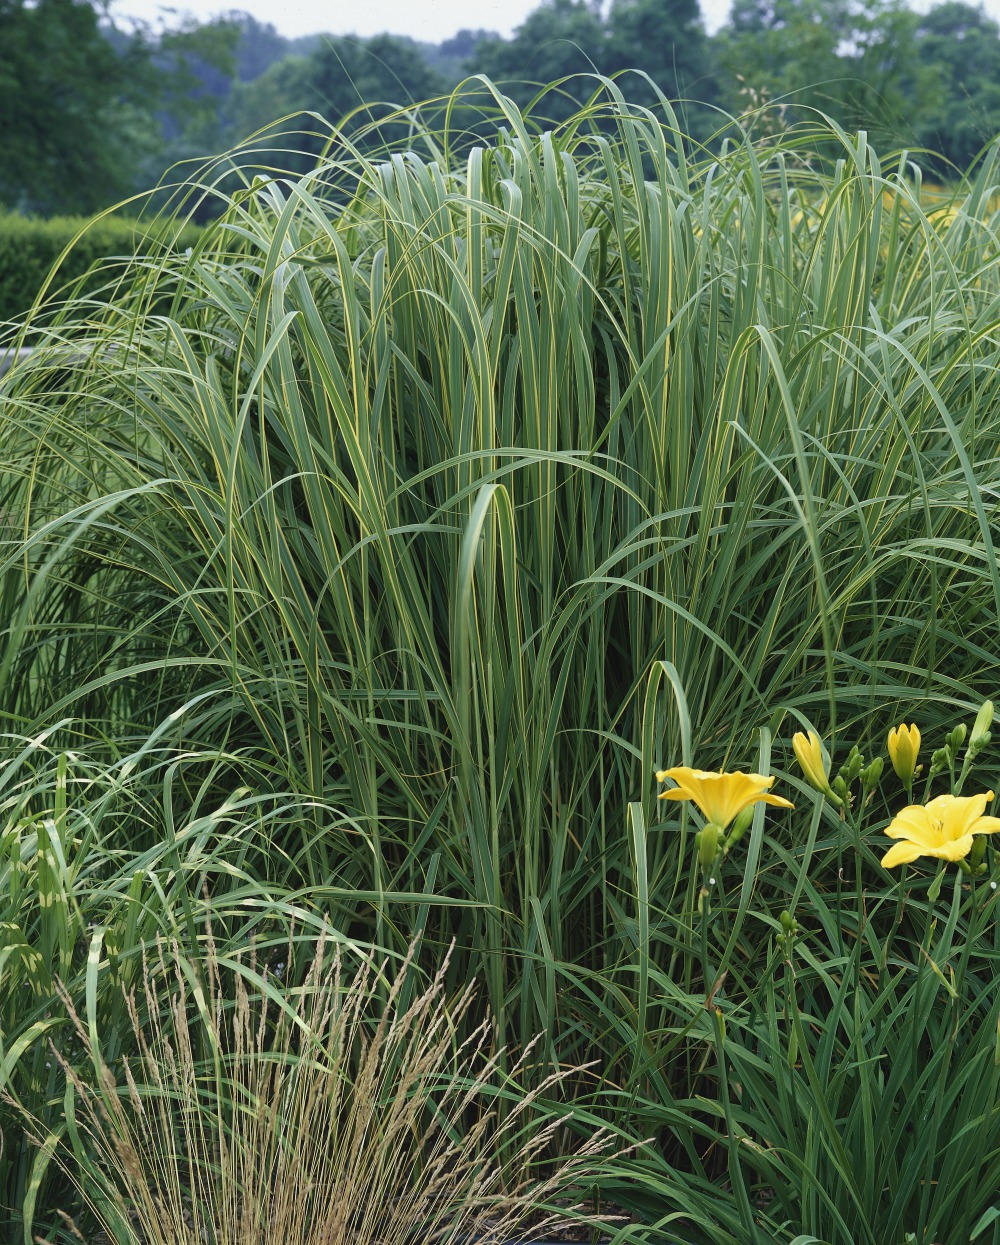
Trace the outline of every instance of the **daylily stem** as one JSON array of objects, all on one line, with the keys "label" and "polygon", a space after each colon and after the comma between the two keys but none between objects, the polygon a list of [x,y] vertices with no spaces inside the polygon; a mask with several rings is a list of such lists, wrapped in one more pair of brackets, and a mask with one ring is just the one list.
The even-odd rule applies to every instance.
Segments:
[{"label": "daylily stem", "polygon": [[971,768],[971,748],[967,748],[960,773],[957,782],[953,784],[952,793],[957,796],[961,794],[962,788]]},{"label": "daylily stem", "polygon": [[862,893],[862,841],[859,818],[856,817],[849,803],[845,802],[844,816],[853,834],[855,855],[856,893],[859,897]]},{"label": "daylily stem", "polygon": [[699,893],[700,932],[701,939],[702,967],[706,993],[707,996],[712,978],[710,971],[708,952],[708,925],[711,915],[711,900],[707,888],[703,886]]}]

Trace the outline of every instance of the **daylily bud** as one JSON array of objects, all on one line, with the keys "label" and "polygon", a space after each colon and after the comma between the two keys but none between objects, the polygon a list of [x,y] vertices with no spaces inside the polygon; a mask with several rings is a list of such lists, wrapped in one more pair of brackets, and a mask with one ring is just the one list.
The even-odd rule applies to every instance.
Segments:
[{"label": "daylily bud", "polygon": [[704,873],[710,872],[718,855],[720,831],[718,826],[711,822],[706,824],[696,836],[696,843],[698,847],[700,863]]},{"label": "daylily bud", "polygon": [[976,835],[973,840],[973,844],[968,855],[968,862],[972,871],[978,873],[984,857],[986,848],[986,835]]},{"label": "daylily bud", "polygon": [[802,732],[796,732],[793,736],[792,743],[795,756],[806,780],[815,789],[833,799],[835,803],[840,803],[830,785],[828,765],[824,760],[820,738],[813,732],[809,730],[808,735]]},{"label": "daylily bud", "polygon": [[979,754],[987,747],[991,740],[991,734],[990,727],[992,723],[994,714],[994,708],[992,700],[986,700],[981,707],[974,723],[967,753],[966,764],[975,760]]},{"label": "daylily bud", "polygon": [[877,756],[861,773],[861,780],[863,789],[866,794],[878,785],[884,769],[884,758]]},{"label": "daylily bud", "polygon": [[959,723],[949,734],[946,742],[953,755],[956,754],[964,742],[967,734],[967,729],[964,723]]},{"label": "daylily bud", "polygon": [[935,750],[932,754],[929,777],[933,778],[947,769],[951,761],[951,754],[948,747],[943,747]]},{"label": "daylily bud", "polygon": [[857,745],[853,745],[846,759],[838,772],[844,779],[848,786],[857,778],[864,764],[864,759],[858,750]]},{"label": "daylily bud", "polygon": [[726,852],[740,840],[752,823],[754,814],[754,806],[748,806],[738,814],[725,840],[724,851]]},{"label": "daylily bud", "polygon": [[783,910],[778,917],[782,932],[776,935],[776,941],[778,945],[786,955],[790,953],[794,946],[795,941],[799,933],[799,927],[798,923],[787,910]]},{"label": "daylily bud", "polygon": [[992,700],[985,700],[978,713],[973,726],[970,742],[970,747],[981,746],[990,739],[990,729],[994,715],[994,706]]},{"label": "daylily bud", "polygon": [[848,798],[848,789],[847,784],[842,775],[838,774],[833,783],[833,790],[842,802]]},{"label": "daylily bud", "polygon": [[911,788],[916,768],[916,763],[921,744],[921,734],[915,723],[908,726],[902,724],[889,731],[887,744],[891,763],[896,774],[907,789]]}]

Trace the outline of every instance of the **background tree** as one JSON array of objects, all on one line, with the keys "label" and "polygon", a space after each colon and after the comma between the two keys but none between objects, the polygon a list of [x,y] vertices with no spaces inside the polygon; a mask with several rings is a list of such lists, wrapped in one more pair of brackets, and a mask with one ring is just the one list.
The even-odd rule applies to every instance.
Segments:
[{"label": "background tree", "polygon": [[[237,142],[284,117],[299,113],[316,113],[334,126],[359,109],[349,125],[354,132],[401,106],[433,98],[446,90],[446,84],[428,64],[413,41],[390,35],[382,35],[366,40],[327,37],[307,56],[288,56],[274,63],[257,80],[237,86],[233,96],[232,133]],[[308,167],[325,144],[327,135],[310,121],[301,120],[307,131],[296,136],[292,144],[300,154],[290,159],[289,170]],[[381,141],[377,131],[371,131],[369,142]]]},{"label": "background tree", "polygon": [[831,111],[831,84],[837,81],[841,69],[836,52],[844,25],[841,0],[734,0],[730,21],[719,34],[713,46],[725,75],[724,101],[729,110],[738,115],[748,103],[761,98]]},{"label": "background tree", "polygon": [[[450,89],[468,74],[487,74],[525,107],[542,83],[563,82],[534,110],[539,121],[563,121],[596,89],[591,74],[620,74],[628,98],[651,105],[658,97],[643,75],[680,106],[682,127],[695,138],[709,141],[720,120],[714,105],[739,115],[755,95],[826,113],[850,130],[867,129],[883,152],[902,145],[940,151],[939,176],[966,166],[1000,130],[1000,25],[963,0],[948,0],[921,17],[898,0],[735,0],[729,22],[713,39],[706,36],[697,0],[543,0],[509,40],[484,31],[464,30],[435,46],[388,34],[372,39],[316,35],[293,41],[243,12],[232,11],[211,21],[158,32],[116,29],[95,0],[0,0],[0,112],[6,152],[0,171],[0,206],[36,213],[89,212],[153,185],[176,162],[204,160],[286,115],[313,111],[334,125],[360,107],[353,129],[383,117],[388,105],[422,101]],[[491,100],[472,89],[451,116],[456,130],[468,130],[457,146],[495,128]],[[304,136],[289,170],[310,166],[328,136]],[[377,127],[368,135],[372,145],[382,137]]]},{"label": "background tree", "polygon": [[484,42],[500,40],[500,36],[496,32],[484,29],[461,29],[453,36],[438,44],[421,43],[417,45],[429,64],[449,86],[456,84],[468,75],[470,63],[474,61],[477,47]]},{"label": "background tree", "polygon": [[42,213],[90,211],[104,206],[132,190],[135,168],[155,150],[159,141],[158,128],[148,107],[149,49],[141,37],[122,37],[117,48],[101,32],[97,10],[84,0],[0,0],[0,115],[4,138],[4,155],[0,165],[0,202],[9,207]]},{"label": "background tree", "polygon": [[918,54],[923,65],[937,76],[937,107],[923,112],[919,135],[922,145],[942,154],[948,162],[964,171],[984,146],[1000,134],[1000,26],[979,7],[952,0],[934,8],[917,20],[916,38]]},{"label": "background tree", "polygon": [[[718,83],[711,56],[709,39],[705,31],[698,0],[613,0],[609,15],[611,62],[616,70],[636,69],[644,73],[672,100],[683,101],[686,127],[692,133],[710,133],[716,126],[715,119],[696,103],[715,103],[718,98]],[[627,82],[627,95],[639,102],[653,103],[655,94],[642,80],[632,79]]]},{"label": "background tree", "polygon": [[839,118],[850,132],[865,128],[884,146],[888,143],[912,144],[917,138],[921,118],[937,107],[937,75],[920,58],[916,42],[916,31],[919,18],[902,0],[878,0],[878,3],[851,4],[845,45],[840,56],[843,73],[835,93]]},{"label": "background tree", "polygon": [[852,0],[735,0],[730,23],[715,41],[720,62],[727,75],[726,104],[736,114],[746,106],[748,89],[799,107],[817,109],[833,117],[850,130],[864,128],[872,132],[883,147],[916,141],[917,115],[933,106],[935,75],[918,56],[915,35],[918,18],[898,0],[857,3]]},{"label": "background tree", "polygon": [[[237,69],[237,52],[243,33],[240,24],[227,17],[219,17],[201,25],[190,20],[176,30],[168,30],[151,40],[151,90],[149,98],[159,129],[160,141],[144,162],[135,168],[136,188],[141,189],[155,184],[163,172],[182,162],[198,163],[225,147],[225,106]],[[192,176],[192,168],[176,170],[176,177]]]},{"label": "background tree", "polygon": [[483,73],[502,85],[522,108],[536,95],[538,85],[551,83],[564,78],[575,79],[564,84],[561,96],[551,91],[544,101],[545,117],[554,121],[564,119],[576,111],[578,101],[590,95],[596,87],[585,75],[611,73],[615,67],[617,53],[611,42],[610,32],[602,17],[600,4],[582,0],[546,0],[527,17],[509,41],[495,37],[479,42],[469,63],[470,71]]}]

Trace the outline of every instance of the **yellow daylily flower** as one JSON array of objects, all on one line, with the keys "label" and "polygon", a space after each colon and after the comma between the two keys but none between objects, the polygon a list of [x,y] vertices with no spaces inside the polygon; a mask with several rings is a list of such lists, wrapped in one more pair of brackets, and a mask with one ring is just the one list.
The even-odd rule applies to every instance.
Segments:
[{"label": "yellow daylily flower", "polygon": [[747,807],[758,802],[789,808],[795,807],[790,801],[769,793],[768,789],[775,781],[774,777],[742,772],[709,772],[682,766],[657,772],[657,780],[662,782],[669,778],[677,784],[674,788],[661,793],[659,798],[674,801],[693,801],[709,823],[723,830]]},{"label": "yellow daylily flower", "polygon": [[1000,831],[1000,818],[984,815],[985,808],[994,798],[994,791],[974,796],[959,797],[948,794],[940,795],[924,805],[909,805],[899,812],[885,831],[887,836],[897,840],[882,859],[883,867],[890,868],[926,856],[951,861],[963,860],[972,848],[975,835]]},{"label": "yellow daylily flower", "polygon": [[911,785],[916,769],[916,762],[921,744],[921,734],[916,725],[912,723],[908,728],[904,723],[890,730],[888,735],[887,744],[891,763],[896,774],[908,789]]},{"label": "yellow daylily flower", "polygon": [[817,790],[828,795],[834,794],[830,785],[827,764],[824,760],[820,739],[814,731],[809,731],[807,736],[804,732],[796,732],[792,738],[793,751],[807,781]]}]

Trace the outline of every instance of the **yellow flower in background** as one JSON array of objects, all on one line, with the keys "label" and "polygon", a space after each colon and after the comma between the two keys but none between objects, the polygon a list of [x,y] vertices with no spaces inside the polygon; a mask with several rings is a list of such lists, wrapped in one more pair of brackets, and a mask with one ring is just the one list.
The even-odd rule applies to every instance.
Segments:
[{"label": "yellow flower in background", "polygon": [[961,208],[955,205],[946,207],[942,207],[928,214],[928,218],[936,224],[946,227],[950,226],[963,215]]},{"label": "yellow flower in background", "polygon": [[992,833],[1000,830],[1000,818],[984,815],[985,808],[994,798],[994,791],[974,796],[959,797],[948,794],[940,795],[924,805],[908,805],[894,818],[884,833],[889,837],[897,840],[881,860],[884,867],[889,868],[926,856],[951,861],[963,860],[972,848],[974,835]]},{"label": "yellow flower in background", "polygon": [[916,772],[916,763],[921,744],[921,734],[915,723],[908,726],[902,724],[889,731],[887,743],[890,758],[894,771],[909,790]]},{"label": "yellow flower in background", "polygon": [[659,798],[674,801],[693,801],[709,823],[724,831],[742,810],[758,802],[789,808],[795,807],[790,801],[769,793],[768,789],[775,781],[774,777],[742,772],[729,773],[704,771],[682,766],[657,772],[657,781],[664,782],[668,777],[676,783],[675,787],[660,794]]},{"label": "yellow flower in background", "polygon": [[824,759],[820,739],[814,732],[809,731],[807,736],[804,732],[796,732],[792,738],[793,751],[807,781],[817,790],[830,796],[834,794],[830,785],[827,764]]}]

